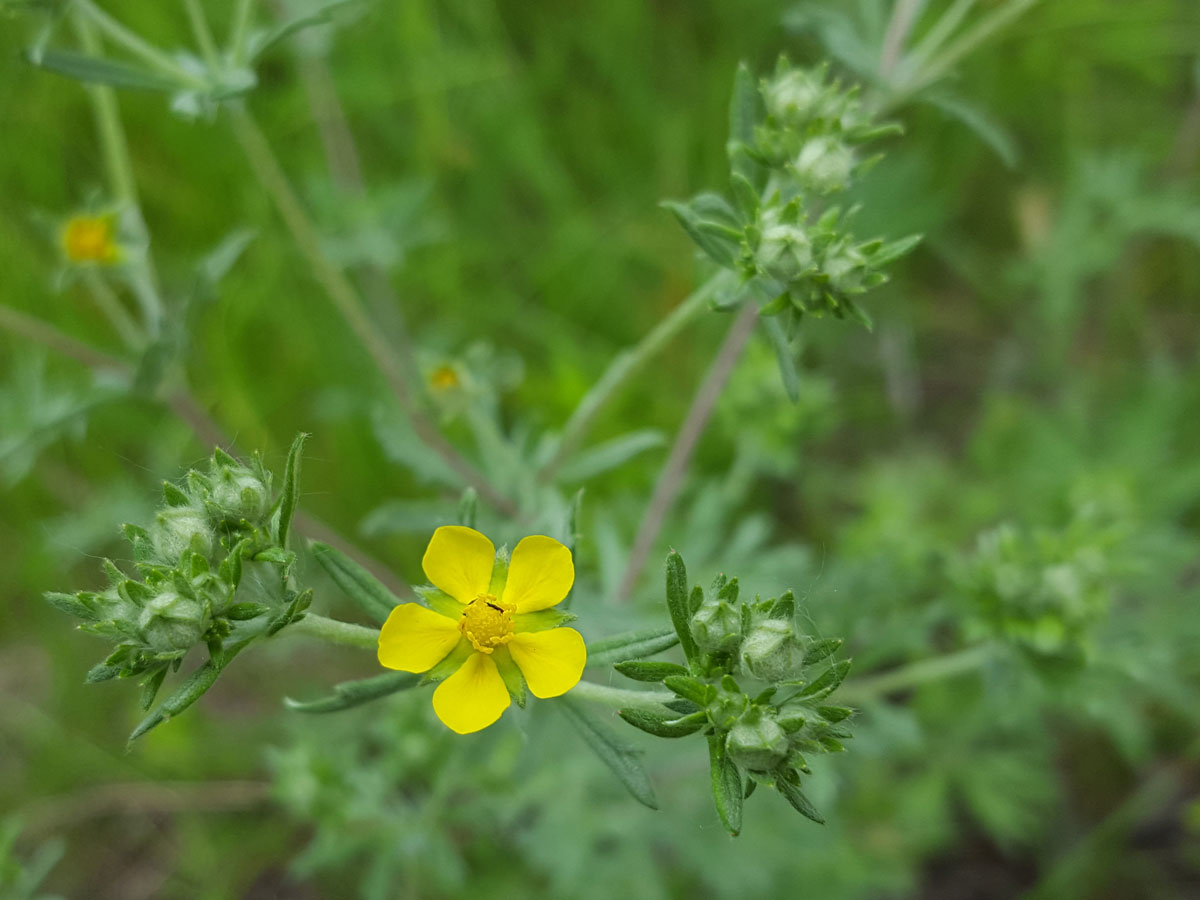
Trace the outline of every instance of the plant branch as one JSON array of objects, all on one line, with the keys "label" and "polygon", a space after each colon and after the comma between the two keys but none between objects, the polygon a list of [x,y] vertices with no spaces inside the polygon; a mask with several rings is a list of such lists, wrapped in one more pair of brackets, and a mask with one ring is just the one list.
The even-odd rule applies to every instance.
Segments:
[{"label": "plant branch", "polygon": [[966,649],[916,662],[879,674],[849,679],[839,690],[839,697],[848,702],[861,702],[917,687],[932,682],[965,674],[980,669],[997,656],[997,648],[991,644],[981,644]]},{"label": "plant branch", "polygon": [[253,0],[237,0],[234,16],[229,39],[229,49],[233,65],[240,66],[246,62],[246,48],[255,4]]},{"label": "plant branch", "polygon": [[645,512],[616,595],[617,602],[623,602],[631,596],[664,522],[682,486],[686,472],[696,447],[720,396],[758,320],[757,305],[748,301],[742,305],[702,383],[697,390],[686,418],[678,433]]},{"label": "plant branch", "polygon": [[707,308],[708,302],[723,288],[730,284],[733,276],[724,270],[713,276],[678,305],[633,347],[623,351],[615,357],[600,379],[583,398],[564,426],[561,440],[553,458],[543,468],[539,476],[542,483],[551,481],[560,466],[578,446],[592,426],[601,409],[610,401],[620,387],[689,323]]},{"label": "plant branch", "polygon": [[208,66],[215,71],[220,68],[220,57],[215,41],[203,9],[198,0],[184,0],[184,4],[195,39]]},{"label": "plant branch", "polygon": [[170,56],[144,40],[117,20],[99,8],[90,0],[74,0],[74,8],[82,13],[110,40],[161,73],[168,75],[196,89],[205,89],[209,86],[205,81],[183,67]]},{"label": "plant branch", "polygon": [[886,81],[896,67],[908,38],[920,14],[924,0],[896,0],[887,28],[882,45],[879,68],[879,74]]},{"label": "plant branch", "polygon": [[617,688],[581,680],[570,692],[570,697],[615,708],[635,707],[639,708],[664,709],[664,704],[679,699],[674,693],[661,691],[643,691]]},{"label": "plant branch", "polygon": [[420,407],[411,393],[402,364],[397,359],[375,325],[365,313],[356,290],[343,270],[328,258],[315,225],[311,222],[265,137],[245,107],[234,103],[230,110],[234,133],[259,180],[269,193],[292,236],[311,266],[314,275],[351,329],[381,371],[401,407],[409,418],[418,437],[484,499],[506,515],[515,515],[518,510],[514,502],[499,492],[445,437]]},{"label": "plant branch", "polygon": [[280,633],[310,637],[336,644],[374,650],[378,647],[379,630],[333,619],[307,612],[302,619],[285,627]]}]

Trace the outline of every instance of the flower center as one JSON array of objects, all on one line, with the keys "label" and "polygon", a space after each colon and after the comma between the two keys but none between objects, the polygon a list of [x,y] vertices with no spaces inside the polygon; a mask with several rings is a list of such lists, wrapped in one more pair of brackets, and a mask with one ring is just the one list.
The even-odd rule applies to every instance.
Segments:
[{"label": "flower center", "polygon": [[467,637],[478,651],[489,654],[497,647],[510,641],[513,633],[512,615],[516,608],[514,604],[505,604],[489,593],[477,597],[467,605],[463,612],[459,627],[463,635]]}]

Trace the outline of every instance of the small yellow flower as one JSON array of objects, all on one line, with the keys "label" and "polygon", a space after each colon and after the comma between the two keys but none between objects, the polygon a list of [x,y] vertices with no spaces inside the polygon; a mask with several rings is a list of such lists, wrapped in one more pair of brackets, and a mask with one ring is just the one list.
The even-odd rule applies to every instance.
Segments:
[{"label": "small yellow flower", "polygon": [[60,236],[61,245],[67,260],[73,263],[91,263],[110,265],[120,261],[121,249],[117,240],[117,221],[114,213],[98,215],[75,215],[68,219],[61,229]]},{"label": "small yellow flower", "polygon": [[443,363],[432,370],[429,377],[431,387],[437,392],[444,392],[461,386],[461,380],[459,374],[453,366],[447,363]]},{"label": "small yellow flower", "polygon": [[535,615],[562,602],[574,582],[574,569],[570,550],[555,539],[537,534],[523,538],[517,545],[507,566],[497,561],[495,547],[485,535],[464,526],[444,526],[435,530],[422,561],[423,571],[437,590],[423,592],[433,608],[413,603],[396,606],[381,629],[377,656],[384,667],[416,673],[449,674],[433,694],[433,708],[442,722],[460,735],[477,731],[493,724],[510,704],[510,689],[519,694],[522,679],[536,697],[549,698],[564,694],[579,682],[586,662],[586,645],[577,630],[555,626],[560,618],[551,614]]}]

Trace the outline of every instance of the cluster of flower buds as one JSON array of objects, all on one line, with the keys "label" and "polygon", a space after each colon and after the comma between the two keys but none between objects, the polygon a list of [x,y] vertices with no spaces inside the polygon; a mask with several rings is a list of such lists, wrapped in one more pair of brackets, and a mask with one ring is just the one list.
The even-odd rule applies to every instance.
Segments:
[{"label": "cluster of flower buds", "polygon": [[667,598],[672,620],[686,659],[686,665],[636,660],[616,664],[616,670],[635,680],[660,682],[677,696],[659,711],[629,708],[619,711],[624,720],[650,734],[671,739],[701,732],[708,739],[714,799],[725,826],[735,835],[740,829],[742,802],[760,783],[778,790],[800,813],[818,822],[823,821],[801,789],[801,776],[810,773],[807,756],[844,750],[843,741],[851,737],[845,725],[853,710],[827,702],[848,673],[850,661],[830,662],[842,641],[812,638],[797,631],[794,599],[790,591],[777,599],[740,599],[737,580],[719,576],[708,592],[698,585],[689,590],[683,559],[673,552],[667,561]]},{"label": "cluster of flower buds", "polygon": [[1077,517],[1066,529],[1028,531],[1004,524],[980,535],[975,551],[957,565],[952,575],[984,631],[1019,648],[1037,662],[1082,665],[1090,658],[1093,633],[1106,616],[1111,600],[1107,559],[1119,537],[1116,530],[1085,515]]},{"label": "cluster of flower buds", "polygon": [[181,484],[163,483],[164,502],[150,526],[124,525],[125,536],[132,542],[136,576],[129,576],[109,560],[103,563],[110,583],[102,592],[48,593],[48,602],[83,621],[80,629],[114,640],[113,652],[87,674],[89,683],[134,676],[143,678],[143,706],[148,708],[169,671],[177,669],[191,648],[204,643],[213,659],[220,658],[227,638],[244,641],[249,634],[270,634],[302,615],[311,595],[290,590],[287,577],[295,556],[286,549],[287,532],[295,506],[295,471],[300,439],[289,458],[288,489],[273,500],[272,477],[257,455],[248,467],[218,448],[210,461],[207,473],[190,471]]},{"label": "cluster of flower buds", "polygon": [[762,315],[785,315],[786,335],[792,335],[803,314],[849,317],[870,324],[854,298],[887,280],[882,267],[909,252],[920,240],[915,236],[890,242],[879,239],[860,242],[848,231],[854,209],[826,205],[830,197],[848,191],[862,172],[879,159],[862,153],[865,143],[899,131],[897,125],[877,123],[854,90],[828,78],[827,69],[795,69],[782,59],[773,76],[755,85],[747,69],[740,69],[734,88],[729,149],[733,202],[713,193],[702,194],[687,203],[667,203],[702,250],[717,263],[741,276],[717,304],[720,308],[741,304],[748,297],[760,302]]}]

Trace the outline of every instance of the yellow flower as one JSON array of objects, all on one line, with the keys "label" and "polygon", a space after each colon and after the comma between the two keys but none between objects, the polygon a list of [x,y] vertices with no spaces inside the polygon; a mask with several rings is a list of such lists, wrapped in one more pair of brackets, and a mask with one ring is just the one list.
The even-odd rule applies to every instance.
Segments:
[{"label": "yellow flower", "polygon": [[61,245],[66,258],[73,263],[94,263],[108,265],[118,262],[121,257],[121,249],[117,241],[117,229],[116,216],[110,213],[101,215],[76,215],[67,220],[60,232]]},{"label": "yellow flower", "polygon": [[444,392],[461,386],[461,380],[458,373],[454,367],[447,363],[443,363],[432,370],[429,377],[431,387],[437,392]]},{"label": "yellow flower", "polygon": [[510,704],[510,693],[523,698],[523,683],[537,698],[559,697],[579,683],[586,661],[586,645],[575,629],[555,626],[568,618],[550,609],[565,598],[575,579],[570,549],[552,538],[540,535],[527,536],[517,544],[510,561],[497,557],[493,543],[481,533],[463,526],[444,526],[435,530],[421,564],[434,588],[421,591],[431,608],[413,603],[396,606],[381,629],[377,656],[384,667],[416,673],[430,672],[430,678],[446,677],[433,694],[433,708],[442,722],[460,735],[477,731],[495,722]]}]

